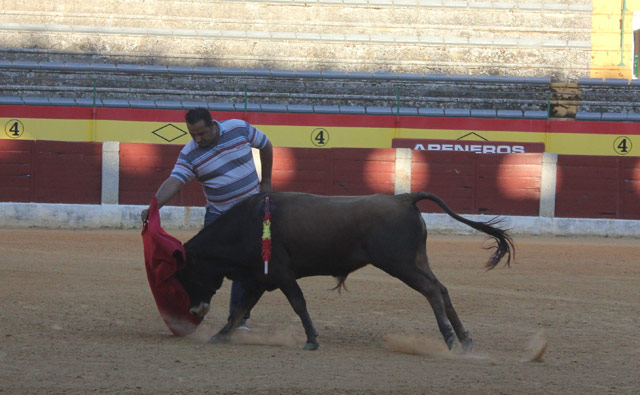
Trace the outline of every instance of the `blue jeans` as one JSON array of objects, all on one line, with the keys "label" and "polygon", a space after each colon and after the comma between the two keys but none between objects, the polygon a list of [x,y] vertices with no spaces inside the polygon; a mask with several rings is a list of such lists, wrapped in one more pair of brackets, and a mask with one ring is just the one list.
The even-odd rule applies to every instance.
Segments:
[{"label": "blue jeans", "polygon": [[[240,281],[233,281],[232,284],[230,297],[229,310],[229,315],[233,311],[234,307],[238,305],[241,299],[244,294],[244,282]],[[222,213],[211,212],[208,208],[205,214],[204,227],[215,221]],[[241,325],[246,324],[246,320],[250,319],[250,312],[248,312],[243,318]]]}]

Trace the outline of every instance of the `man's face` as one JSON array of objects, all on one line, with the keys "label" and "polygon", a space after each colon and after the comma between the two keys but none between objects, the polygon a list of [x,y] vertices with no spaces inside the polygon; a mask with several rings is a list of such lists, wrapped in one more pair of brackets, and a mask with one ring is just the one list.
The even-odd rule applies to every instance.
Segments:
[{"label": "man's face", "polygon": [[205,124],[204,120],[201,120],[193,124],[187,123],[187,127],[192,138],[201,148],[205,148],[217,143],[218,137],[217,128],[215,124],[208,126]]}]

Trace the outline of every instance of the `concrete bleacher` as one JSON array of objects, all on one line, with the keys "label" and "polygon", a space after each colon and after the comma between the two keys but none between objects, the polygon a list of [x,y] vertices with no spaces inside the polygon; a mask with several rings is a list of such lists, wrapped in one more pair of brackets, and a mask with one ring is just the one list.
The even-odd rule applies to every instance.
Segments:
[{"label": "concrete bleacher", "polygon": [[4,1],[0,17],[0,52],[6,60],[21,60],[142,64],[160,64],[261,69],[306,70],[328,70],[350,72],[441,73],[460,75],[495,75],[532,76],[573,79],[587,76],[590,58],[591,2],[587,0],[561,1],[521,0],[503,1],[383,0],[253,1],[113,1],[91,2],[75,0],[49,1],[25,0],[21,1]]},{"label": "concrete bleacher", "polygon": [[[640,118],[640,83],[636,80],[584,78],[562,90],[547,77],[479,76],[435,74],[419,74],[249,69],[155,65],[13,61],[0,60],[0,104],[64,105],[147,108],[182,109],[202,106],[219,111],[239,111],[371,114],[499,118],[545,119],[549,117],[574,118],[581,120],[626,121],[637,122]],[[565,107],[565,114],[559,114],[557,107]]]},{"label": "concrete bleacher", "polygon": [[361,73],[198,67],[176,67],[157,65],[94,64],[21,61],[0,61],[0,103],[9,104],[75,105],[146,108],[191,108],[202,103],[214,110],[291,112],[351,113],[448,116],[510,117],[546,118],[550,78],[537,77],[469,76],[434,74]]},{"label": "concrete bleacher", "polygon": [[[589,79],[592,1],[584,0],[449,1],[445,0],[267,0],[242,1],[172,0],[91,2],[75,0],[5,0],[0,15],[0,103],[178,108],[202,102],[211,107],[283,112],[363,113],[490,117],[562,117],[607,120],[636,120],[640,95],[635,81]],[[551,81],[575,81],[566,89],[557,90]]]},{"label": "concrete bleacher", "polygon": [[593,78],[583,78],[578,81],[581,91],[581,101],[576,118],[587,120],[628,121],[638,121],[640,112],[640,80],[634,80],[619,79],[609,78],[605,79]]}]

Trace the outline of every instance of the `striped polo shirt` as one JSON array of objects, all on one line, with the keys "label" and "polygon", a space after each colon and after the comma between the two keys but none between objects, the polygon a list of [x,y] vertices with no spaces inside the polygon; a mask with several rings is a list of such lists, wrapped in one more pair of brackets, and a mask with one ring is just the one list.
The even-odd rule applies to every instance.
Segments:
[{"label": "striped polo shirt", "polygon": [[206,148],[201,148],[192,140],[182,149],[170,176],[176,178],[185,183],[195,178],[202,183],[205,196],[207,200],[207,209],[215,213],[223,213],[237,203],[247,197],[260,192],[260,184],[253,159],[251,147],[261,149],[265,147],[268,141],[267,136],[253,126],[242,120],[233,119],[221,122],[216,121],[220,131],[220,137],[217,144]]}]

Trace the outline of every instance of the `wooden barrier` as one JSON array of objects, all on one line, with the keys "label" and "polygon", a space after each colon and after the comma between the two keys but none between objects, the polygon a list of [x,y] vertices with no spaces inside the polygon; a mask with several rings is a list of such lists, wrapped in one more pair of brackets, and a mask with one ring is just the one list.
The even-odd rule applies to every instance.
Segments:
[{"label": "wooden barrier", "polygon": [[0,200],[12,202],[31,202],[33,197],[32,190],[32,177],[33,149],[34,141],[8,140],[0,140],[0,186]]},{"label": "wooden barrier", "polygon": [[324,195],[362,195],[380,192],[387,193],[394,193],[394,179],[395,149],[354,149],[342,148],[330,149],[290,148],[274,147],[273,185],[275,190],[282,190],[313,193]]},{"label": "wooden barrier", "polygon": [[[119,204],[149,204],[155,193],[162,183],[170,174],[181,150],[182,146],[172,145],[127,143],[120,143],[120,169]],[[184,186],[179,193],[169,204],[180,206],[202,206],[206,204],[201,185],[197,181],[193,181]]]},{"label": "wooden barrier", "polygon": [[558,156],[556,211],[556,216],[561,217],[586,218],[640,219],[640,159],[631,157],[563,156]]},{"label": "wooden barrier", "polygon": [[0,140],[0,182],[2,186],[0,193],[0,201],[55,203],[98,204],[101,200],[102,154],[102,144],[98,143],[76,142]]},{"label": "wooden barrier", "polygon": [[[276,147],[274,151],[273,184],[275,190],[297,191],[328,195],[355,195],[409,191],[427,191],[437,194],[455,211],[466,214],[537,216],[542,212],[541,196],[543,153],[499,155],[480,155],[469,152],[406,151],[398,157],[396,149],[373,149],[341,148],[325,149]],[[79,204],[101,204],[102,148],[101,143],[0,140],[0,201]],[[557,181],[549,194],[552,215],[558,217],[640,219],[640,158],[558,155],[557,162],[551,161],[547,170]],[[117,204],[146,205],[165,178],[169,176],[181,146],[131,143],[116,143],[118,157]],[[185,186],[169,205],[184,206],[202,206],[206,203],[199,182],[193,181]],[[440,212],[439,207],[422,201],[418,207],[424,212]],[[407,166],[398,174],[399,162]]]},{"label": "wooden barrier", "polygon": [[[537,216],[539,211],[542,157],[542,153],[502,155],[480,155],[469,152],[445,152],[413,151],[411,191],[429,191],[439,196],[449,204],[451,208],[461,213],[499,215],[530,215]],[[424,212],[437,212],[439,208],[427,202],[421,202],[418,207]]]}]

